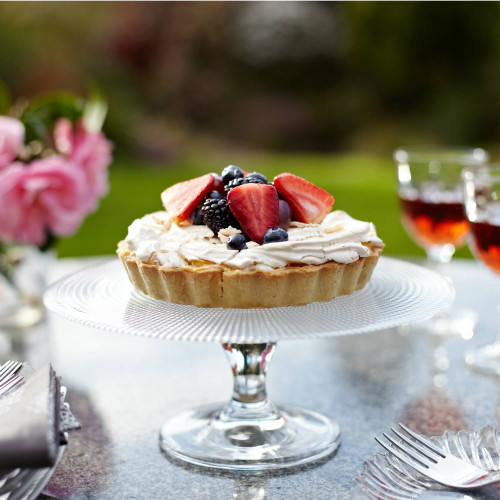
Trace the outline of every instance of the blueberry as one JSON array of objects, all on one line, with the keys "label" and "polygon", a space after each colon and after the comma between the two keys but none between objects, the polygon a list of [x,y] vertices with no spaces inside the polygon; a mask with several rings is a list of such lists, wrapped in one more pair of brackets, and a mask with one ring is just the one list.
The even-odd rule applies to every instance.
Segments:
[{"label": "blueberry", "polygon": [[191,214],[190,218],[193,225],[202,225],[204,224],[203,217],[201,210],[202,206],[200,206],[194,210]]},{"label": "blueberry", "polygon": [[237,233],[232,235],[228,238],[227,245],[227,249],[237,250],[239,251],[247,248],[245,237],[244,238],[243,234]]},{"label": "blueberry", "polygon": [[264,233],[263,240],[263,244],[269,243],[278,242],[288,241],[288,233],[284,230],[278,227],[275,227],[268,230]]},{"label": "blueberry", "polygon": [[254,178],[259,179],[265,182],[266,183],[268,182],[267,178],[262,174],[257,172],[252,172],[245,177],[248,178]]},{"label": "blueberry", "polygon": [[225,185],[226,184],[227,184],[232,180],[236,178],[240,178],[244,176],[243,171],[238,167],[234,165],[228,165],[222,172],[222,179]]},{"label": "blueberry", "polygon": [[208,198],[215,199],[224,199],[224,196],[220,193],[217,191],[211,191],[207,197],[208,200]]},{"label": "blueberry", "polygon": [[287,231],[289,227],[292,218],[292,214],[291,209],[288,203],[284,199],[279,199],[279,215],[278,226],[284,230]]}]

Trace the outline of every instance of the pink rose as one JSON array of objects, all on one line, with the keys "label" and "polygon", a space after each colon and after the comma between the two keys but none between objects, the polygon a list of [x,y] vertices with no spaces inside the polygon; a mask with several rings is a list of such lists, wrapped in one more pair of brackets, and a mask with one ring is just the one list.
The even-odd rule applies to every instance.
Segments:
[{"label": "pink rose", "polygon": [[54,130],[54,139],[57,150],[64,155],[82,170],[85,174],[89,205],[88,211],[90,212],[96,209],[98,200],[107,193],[109,188],[108,181],[108,167],[112,160],[112,146],[111,142],[107,140],[102,132],[95,133],[86,130],[81,120],[74,129],[72,123],[67,119],[63,118],[57,121]]},{"label": "pink rose", "polygon": [[84,173],[77,167],[62,156],[54,155],[44,159],[36,160],[27,165],[15,162],[0,172],[0,240],[40,245],[45,242],[47,230],[56,236],[67,236],[76,231],[87,213],[87,205]]},{"label": "pink rose", "polygon": [[0,170],[8,166],[16,157],[24,143],[25,133],[24,125],[17,119],[6,116],[0,116]]}]

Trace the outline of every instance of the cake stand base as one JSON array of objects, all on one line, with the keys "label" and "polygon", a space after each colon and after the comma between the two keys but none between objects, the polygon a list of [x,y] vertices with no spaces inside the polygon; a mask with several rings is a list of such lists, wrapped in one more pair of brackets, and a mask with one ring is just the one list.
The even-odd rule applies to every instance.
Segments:
[{"label": "cake stand base", "polygon": [[340,433],[338,425],[322,414],[309,410],[291,406],[279,406],[268,413],[269,419],[262,419],[259,412],[259,419],[254,419],[245,413],[245,418],[234,417],[227,418],[227,408],[221,409],[221,405],[206,405],[176,415],[165,422],[160,431],[160,447],[166,455],[176,460],[200,467],[231,471],[262,472],[290,468],[301,465],[313,463],[329,456],[337,449],[340,443]]}]

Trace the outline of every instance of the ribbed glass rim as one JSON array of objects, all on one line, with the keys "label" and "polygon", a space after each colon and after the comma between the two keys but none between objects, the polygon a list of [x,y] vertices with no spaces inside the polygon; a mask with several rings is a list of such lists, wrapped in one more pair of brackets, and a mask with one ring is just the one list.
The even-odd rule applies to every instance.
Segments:
[{"label": "ribbed glass rim", "polygon": [[423,162],[438,161],[445,163],[454,163],[466,165],[473,165],[489,161],[489,153],[485,150],[478,147],[456,146],[430,146],[415,146],[401,147],[396,149],[393,154],[394,160],[399,163]]},{"label": "ribbed glass rim", "polygon": [[44,301],[48,309],[63,317],[85,325],[113,332],[157,338],[176,340],[252,343],[274,342],[296,338],[307,338],[372,332],[431,317],[452,303],[455,293],[451,284],[439,274],[412,263],[382,256],[379,260],[367,286],[350,295],[341,296],[331,301],[317,302],[302,306],[250,309],[199,308],[195,306],[175,304],[151,298],[136,290],[130,282],[119,259],[106,260],[100,264],[84,268],[50,285],[44,295]]},{"label": "ribbed glass rim", "polygon": [[500,163],[494,163],[490,164],[485,164],[467,167],[463,169],[461,174],[463,179],[469,181],[478,178],[482,180],[490,180],[500,182]]}]

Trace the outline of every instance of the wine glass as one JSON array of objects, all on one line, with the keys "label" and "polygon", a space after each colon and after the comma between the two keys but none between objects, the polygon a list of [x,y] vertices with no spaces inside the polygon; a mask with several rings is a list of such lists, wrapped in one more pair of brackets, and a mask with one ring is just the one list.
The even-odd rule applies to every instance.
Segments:
[{"label": "wine glass", "polygon": [[[485,150],[478,148],[454,147],[416,147],[411,149],[401,148],[394,152],[398,182],[397,187],[403,225],[409,235],[427,253],[427,265],[442,274],[446,275],[445,265],[450,262],[457,248],[465,244],[468,232],[468,224],[463,207],[463,195],[461,185],[461,172],[463,168],[485,163],[489,156]],[[422,331],[429,334],[446,336],[459,335],[465,338],[470,338],[478,316],[474,311],[462,308],[458,309],[452,306],[438,316],[408,327],[412,330]]]},{"label": "wine glass", "polygon": [[[469,221],[470,229],[469,244],[474,256],[481,261],[496,274],[500,276],[500,164],[493,164],[464,169],[462,173],[465,209]],[[491,344],[479,348],[466,354],[466,364],[472,368],[485,373],[500,375],[500,331],[495,341]]]}]

